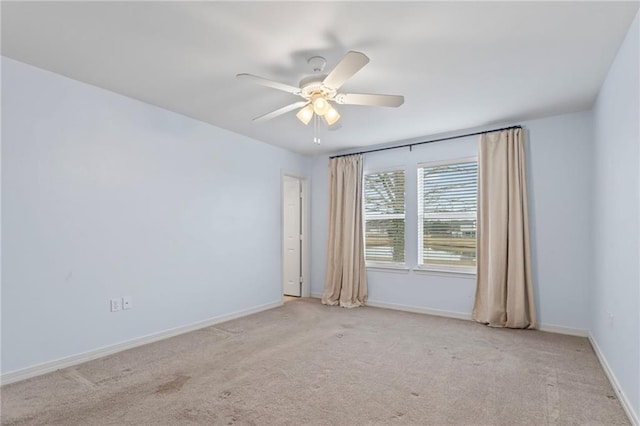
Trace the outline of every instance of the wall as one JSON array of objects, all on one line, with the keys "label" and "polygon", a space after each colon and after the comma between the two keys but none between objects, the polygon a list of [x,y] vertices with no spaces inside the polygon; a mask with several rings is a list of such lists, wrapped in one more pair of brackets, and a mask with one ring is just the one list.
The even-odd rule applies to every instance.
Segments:
[{"label": "wall", "polygon": [[[587,298],[589,275],[590,238],[588,232],[590,220],[590,195],[589,178],[591,162],[591,116],[588,111],[537,120],[506,124],[522,124],[526,131],[533,272],[538,320],[544,327],[571,333],[585,334],[588,325]],[[381,270],[368,268],[369,296],[371,303],[412,310],[439,313],[466,318],[470,317],[475,291],[475,275],[468,276],[413,271]],[[408,230],[416,229],[417,216],[416,187],[416,169],[418,163],[424,162],[477,156],[477,136],[416,146],[412,151],[405,149],[384,151],[365,155],[365,170],[403,165],[406,169],[406,226]],[[313,196],[314,214],[312,220],[313,240],[312,292],[317,295],[322,293],[324,282],[326,233],[327,225],[327,157],[317,157],[313,166]],[[407,231],[406,252],[408,270],[415,267],[417,255],[417,236]]]},{"label": "wall", "polygon": [[640,36],[639,17],[636,16],[600,91],[594,110],[595,147],[593,184],[595,196],[593,200],[594,222],[594,242],[593,246],[594,274],[590,305],[590,326],[591,336],[634,410],[636,423],[640,412],[640,312],[640,150],[639,66]]},{"label": "wall", "polygon": [[[2,374],[8,373],[192,323],[281,303],[281,173],[285,171],[304,176],[311,163],[309,159],[153,106],[4,58],[2,62],[2,253]],[[132,295],[134,309],[109,313],[109,299]]]}]

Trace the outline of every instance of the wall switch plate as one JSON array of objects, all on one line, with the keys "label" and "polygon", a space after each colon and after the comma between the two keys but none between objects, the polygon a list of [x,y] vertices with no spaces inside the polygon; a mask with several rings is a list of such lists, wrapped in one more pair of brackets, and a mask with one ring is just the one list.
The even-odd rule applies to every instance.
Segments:
[{"label": "wall switch plate", "polygon": [[132,301],[132,297],[130,296],[124,296],[122,299],[122,309],[127,310],[127,309],[131,309],[133,308]]},{"label": "wall switch plate", "polygon": [[111,312],[113,312],[120,311],[122,308],[122,300],[120,299],[111,299],[110,302],[110,308]]}]

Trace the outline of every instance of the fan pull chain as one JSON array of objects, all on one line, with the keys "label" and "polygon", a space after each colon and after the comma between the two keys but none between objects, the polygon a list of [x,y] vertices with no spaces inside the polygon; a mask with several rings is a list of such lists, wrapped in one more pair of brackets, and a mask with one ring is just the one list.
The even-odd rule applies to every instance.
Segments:
[{"label": "fan pull chain", "polygon": [[318,135],[318,120],[319,122],[318,115],[316,114],[314,114],[314,137],[313,141],[315,144],[319,144],[321,143],[320,139]]}]

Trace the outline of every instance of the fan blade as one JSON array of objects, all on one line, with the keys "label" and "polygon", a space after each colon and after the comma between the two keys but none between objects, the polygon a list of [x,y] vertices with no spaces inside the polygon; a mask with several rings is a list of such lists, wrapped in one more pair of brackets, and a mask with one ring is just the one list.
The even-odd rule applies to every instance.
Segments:
[{"label": "fan blade", "polygon": [[263,122],[271,119],[291,111],[305,106],[310,102],[305,100],[306,101],[300,101],[283,107],[276,110],[253,119],[254,122]]},{"label": "fan blade", "polygon": [[398,95],[370,94],[353,94],[341,93],[336,95],[334,99],[338,104],[353,105],[375,106],[394,107],[398,107],[404,103],[404,96]]},{"label": "fan blade", "polygon": [[242,79],[250,80],[258,84],[291,93],[299,96],[301,92],[300,88],[292,86],[287,84],[274,81],[253,75],[251,74],[244,73],[240,74],[237,74],[236,77]]},{"label": "fan blade", "polygon": [[323,83],[326,87],[337,90],[350,78],[361,69],[369,62],[369,58],[361,52],[349,51],[336,66],[327,76],[324,80]]}]

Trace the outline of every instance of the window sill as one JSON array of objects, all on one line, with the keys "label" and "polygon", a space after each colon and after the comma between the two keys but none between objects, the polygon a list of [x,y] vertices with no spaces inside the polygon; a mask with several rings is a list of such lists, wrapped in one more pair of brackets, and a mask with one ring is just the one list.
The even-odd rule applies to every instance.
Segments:
[{"label": "window sill", "polygon": [[411,270],[416,274],[427,275],[432,275],[450,277],[456,277],[470,279],[476,279],[476,272],[471,270],[457,270],[459,271],[451,270],[438,269],[424,268],[417,267]]},{"label": "window sill", "polygon": [[369,264],[371,265],[366,265],[366,269],[375,272],[382,272],[393,273],[408,274],[411,270],[404,265],[391,265]]}]

